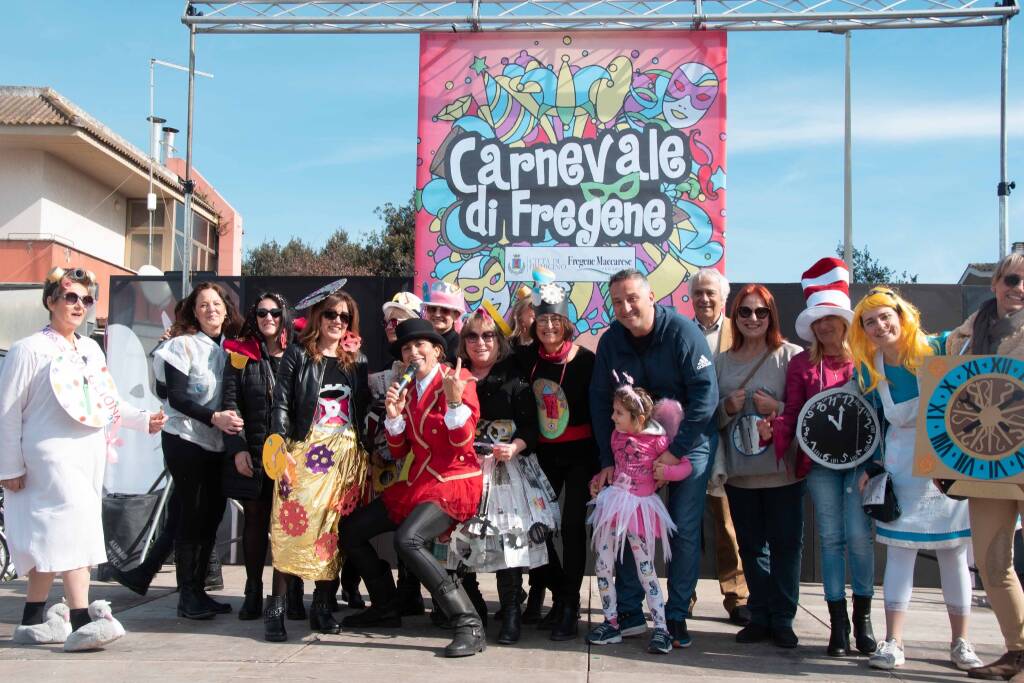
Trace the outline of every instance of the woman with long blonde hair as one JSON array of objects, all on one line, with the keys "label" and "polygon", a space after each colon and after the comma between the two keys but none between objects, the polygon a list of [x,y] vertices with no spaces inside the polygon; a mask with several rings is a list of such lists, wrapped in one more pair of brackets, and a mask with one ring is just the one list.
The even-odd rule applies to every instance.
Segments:
[{"label": "woman with long blonde hair", "polygon": [[[880,462],[891,478],[901,513],[893,522],[876,522],[877,541],[886,546],[887,557],[883,586],[886,622],[886,636],[868,662],[874,668],[893,669],[904,664],[903,628],[912,592],[914,568],[919,549],[934,549],[939,564],[940,578],[952,633],[950,651],[951,662],[964,671],[982,665],[966,636],[971,603],[971,583],[967,562],[970,534],[967,503],[947,498],[929,479],[913,476],[913,452],[919,396],[917,373],[927,357],[942,352],[941,339],[929,338],[922,329],[918,309],[889,287],[876,287],[857,304],[848,335],[859,387],[885,420]],[[869,475],[863,474],[859,485],[862,490]]]}]

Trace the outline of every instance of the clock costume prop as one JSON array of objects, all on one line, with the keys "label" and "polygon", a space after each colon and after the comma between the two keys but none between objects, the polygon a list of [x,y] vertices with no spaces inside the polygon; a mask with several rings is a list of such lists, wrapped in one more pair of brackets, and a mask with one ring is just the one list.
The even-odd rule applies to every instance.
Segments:
[{"label": "clock costume prop", "polygon": [[963,355],[928,358],[921,369],[922,400],[918,414],[918,437],[915,447],[914,474],[923,477],[958,480],[949,490],[951,495],[976,493],[983,489],[986,497],[1021,497],[1020,487],[982,487],[978,484],[1024,484],[1024,361],[1006,356]]},{"label": "clock costume prop", "polygon": [[870,458],[879,445],[881,431],[877,415],[871,405],[849,385],[825,390],[809,399],[799,413],[796,434],[800,446],[812,461],[833,470],[844,470],[853,468]]}]

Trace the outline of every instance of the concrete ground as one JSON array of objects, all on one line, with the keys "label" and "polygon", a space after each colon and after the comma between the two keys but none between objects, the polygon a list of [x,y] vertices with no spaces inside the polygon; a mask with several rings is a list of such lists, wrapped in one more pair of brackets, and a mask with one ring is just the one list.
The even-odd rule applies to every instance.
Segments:
[{"label": "concrete ground", "polygon": [[[830,658],[823,654],[829,633],[826,607],[819,584],[804,584],[795,629],[801,641],[796,650],[781,650],[769,644],[739,646],[733,639],[737,628],[727,622],[715,581],[701,580],[694,618],[688,622],[694,646],[662,656],[646,653],[647,636],[628,639],[622,644],[590,648],[581,638],[567,643],[550,642],[544,633],[527,626],[519,645],[502,647],[493,643],[498,625],[489,625],[490,645],[484,654],[456,661],[443,658],[440,650],[448,641],[448,633],[431,627],[427,617],[408,618],[404,629],[373,632],[345,631],[339,635],[311,635],[305,622],[286,622],[291,640],[278,644],[262,641],[262,621],[239,621],[235,613],[200,622],[177,618],[172,567],[166,566],[145,598],[114,584],[94,583],[91,597],[109,599],[129,634],[102,652],[65,654],[59,646],[17,647],[8,640],[20,618],[26,584],[21,580],[0,586],[0,681],[166,681],[329,680],[384,681],[417,680],[489,682],[524,679],[569,683],[573,681],[657,681],[683,675],[710,681],[777,680],[855,681],[871,678],[891,678],[909,681],[966,681],[966,675],[954,669],[948,659],[949,630],[939,589],[919,589],[915,593],[906,633],[907,665],[893,674],[868,669],[865,657]],[[1002,640],[992,611],[976,606],[971,627],[972,638],[982,659],[989,662],[1003,652]],[[584,588],[582,636],[587,626],[602,621],[595,581],[590,576]],[[244,579],[244,569],[225,566],[226,590],[222,592],[238,610]],[[493,610],[497,603],[493,575],[480,575],[481,587]],[[885,622],[879,599],[873,616],[877,635],[882,638]],[[50,598],[59,596],[59,582]],[[312,586],[307,584],[307,603]]]}]

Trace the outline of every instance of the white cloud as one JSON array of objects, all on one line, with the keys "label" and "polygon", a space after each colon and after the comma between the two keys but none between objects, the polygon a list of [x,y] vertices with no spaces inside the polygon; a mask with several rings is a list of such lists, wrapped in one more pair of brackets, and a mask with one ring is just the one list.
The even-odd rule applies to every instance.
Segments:
[{"label": "white cloud", "polygon": [[[994,104],[954,104],[947,100],[940,102],[917,101],[910,103],[888,102],[885,107],[853,105],[853,138],[855,144],[875,143],[906,144],[928,141],[997,138],[999,130],[999,110]],[[731,102],[728,124],[730,153],[756,152],[824,145],[843,145],[843,109],[841,101],[832,105],[791,101],[785,109],[772,106],[765,107],[745,97],[739,105]],[[1012,137],[1019,136],[1024,128],[1024,102],[1015,102],[1008,105],[1007,118],[1008,133]]]}]

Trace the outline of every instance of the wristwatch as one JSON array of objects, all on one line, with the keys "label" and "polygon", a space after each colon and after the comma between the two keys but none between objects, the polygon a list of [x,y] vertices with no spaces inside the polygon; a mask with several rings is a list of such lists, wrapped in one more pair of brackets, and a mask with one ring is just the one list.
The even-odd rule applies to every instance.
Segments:
[{"label": "wristwatch", "polygon": [[447,405],[449,409],[456,409],[464,404],[461,401],[457,402],[447,401]]}]

